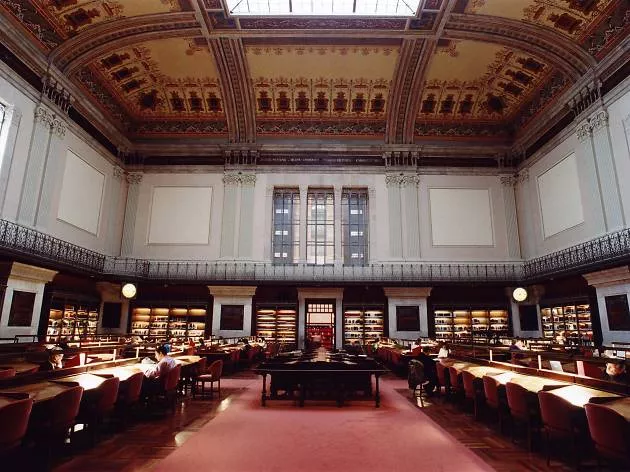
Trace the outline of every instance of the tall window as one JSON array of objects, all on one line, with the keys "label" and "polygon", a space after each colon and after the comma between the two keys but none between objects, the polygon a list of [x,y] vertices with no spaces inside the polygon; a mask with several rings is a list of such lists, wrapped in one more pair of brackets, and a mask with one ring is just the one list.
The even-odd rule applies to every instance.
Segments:
[{"label": "tall window", "polygon": [[344,265],[366,265],[368,258],[368,195],[366,190],[348,190],[344,189],[342,196],[342,243],[343,249]]},{"label": "tall window", "polygon": [[307,201],[307,263],[321,265],[334,263],[334,195],[332,190],[321,190],[313,191],[309,190]]},{"label": "tall window", "polygon": [[287,264],[296,263],[299,258],[299,216],[300,200],[298,189],[277,189],[274,191],[273,208],[273,262],[277,264]]}]

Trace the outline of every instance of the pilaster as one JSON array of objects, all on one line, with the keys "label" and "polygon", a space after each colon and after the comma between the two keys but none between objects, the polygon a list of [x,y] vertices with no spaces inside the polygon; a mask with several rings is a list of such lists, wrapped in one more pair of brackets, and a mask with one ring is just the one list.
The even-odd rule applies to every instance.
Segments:
[{"label": "pilaster", "polygon": [[223,179],[224,185],[224,194],[221,231],[221,236],[220,257],[230,259],[235,258],[235,248],[237,217],[237,213],[238,185],[238,181],[235,174],[225,174]]},{"label": "pilaster", "polygon": [[51,205],[55,188],[63,179],[63,173],[66,147],[65,138],[67,127],[65,120],[57,116],[53,120],[51,127],[51,132],[50,141],[45,159],[44,170],[37,210],[36,225],[41,229],[46,230],[54,217],[51,213]]},{"label": "pilaster", "polygon": [[389,258],[396,259],[401,259],[403,254],[403,241],[402,220],[401,207],[402,207],[400,186],[401,182],[401,176],[397,174],[388,174],[384,177],[387,189],[388,201],[389,231]]},{"label": "pilaster", "polygon": [[403,235],[403,257],[406,259],[418,259],[420,256],[420,233],[419,210],[419,189],[420,179],[418,175],[412,174],[408,174],[403,176],[401,183],[401,199],[404,211],[404,218],[401,223]]},{"label": "pilaster", "polygon": [[125,215],[123,225],[123,232],[121,248],[121,256],[128,257],[133,253],[135,236],[135,227],[140,189],[141,183],[143,179],[143,173],[130,173],[125,177],[128,185],[127,192],[127,198],[125,210]]},{"label": "pilaster", "polygon": [[240,183],[241,187],[239,236],[238,258],[252,259],[252,249],[254,229],[253,225],[254,217],[254,197],[256,178],[256,174],[242,174]]},{"label": "pilaster", "polygon": [[120,247],[120,232],[119,219],[121,199],[123,190],[123,182],[125,177],[123,169],[117,166],[114,166],[112,171],[111,186],[111,202],[109,210],[108,222],[107,246],[109,249],[109,253],[113,255],[119,253]]},{"label": "pilaster", "polygon": [[507,234],[508,252],[510,258],[517,259],[521,257],[516,205],[515,186],[517,183],[517,176],[502,176],[500,179],[502,186],[502,191],[504,204],[506,223]]},{"label": "pilaster", "polygon": [[17,221],[21,224],[28,226],[34,226],[36,215],[45,163],[49,147],[51,135],[51,130],[55,117],[54,113],[41,104],[35,109],[34,124],[29,149],[18,210]]},{"label": "pilaster", "polygon": [[[6,143],[4,153],[1,159],[0,180],[0,214],[4,215],[4,203],[8,186],[8,183],[12,169],[13,157],[19,128],[22,115],[19,110],[12,106],[4,109],[4,118],[8,124],[6,131]],[[3,137],[0,136],[0,143]]]}]

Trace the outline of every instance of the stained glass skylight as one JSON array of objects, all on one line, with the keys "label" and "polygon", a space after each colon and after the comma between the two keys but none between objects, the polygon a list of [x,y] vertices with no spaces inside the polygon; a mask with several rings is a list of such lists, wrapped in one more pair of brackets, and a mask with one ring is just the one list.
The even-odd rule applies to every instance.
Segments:
[{"label": "stained glass skylight", "polygon": [[421,0],[227,0],[230,14],[236,16],[361,16],[410,17],[415,15]]}]

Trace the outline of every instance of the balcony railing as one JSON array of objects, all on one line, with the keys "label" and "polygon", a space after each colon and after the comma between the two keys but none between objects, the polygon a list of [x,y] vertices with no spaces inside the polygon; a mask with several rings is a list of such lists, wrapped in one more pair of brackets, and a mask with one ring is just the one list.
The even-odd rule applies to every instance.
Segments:
[{"label": "balcony railing", "polygon": [[322,266],[302,264],[292,265],[276,265],[269,263],[248,262],[148,260],[107,256],[81,247],[29,228],[4,220],[0,220],[0,252],[22,257],[30,262],[68,268],[97,275],[106,276],[122,279],[193,282],[225,282],[229,283],[250,282],[295,282],[311,283],[334,282],[421,283],[457,282],[485,282],[524,283],[533,282],[545,277],[591,270],[608,264],[630,260],[630,228],[620,231],[526,262],[475,262],[450,263],[429,262],[413,263],[379,263],[366,266]]}]

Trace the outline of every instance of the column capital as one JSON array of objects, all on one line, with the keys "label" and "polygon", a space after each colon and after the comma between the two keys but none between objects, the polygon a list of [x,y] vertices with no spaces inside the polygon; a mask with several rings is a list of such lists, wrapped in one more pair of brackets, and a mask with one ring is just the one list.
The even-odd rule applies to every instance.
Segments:
[{"label": "column capital", "polygon": [[64,138],[67,130],[67,126],[66,125],[65,120],[62,119],[58,117],[55,117],[52,122],[51,127],[52,133],[60,138]]},{"label": "column capital", "polygon": [[223,179],[224,184],[227,186],[236,186],[240,185],[247,186],[255,186],[257,178],[255,174],[244,174],[240,172],[236,173],[225,173]]},{"label": "column capital", "polygon": [[603,109],[598,111],[589,118],[589,122],[591,126],[591,132],[595,132],[608,126],[609,120],[609,113]]},{"label": "column capital", "polygon": [[121,180],[124,178],[125,174],[124,170],[120,167],[118,166],[114,166],[112,172],[113,177],[117,180]]},{"label": "column capital", "polygon": [[512,174],[514,175],[505,175],[500,177],[500,182],[503,187],[514,187],[517,183],[518,182],[517,178],[517,174]]},{"label": "column capital", "polygon": [[51,127],[53,126],[54,117],[54,113],[52,113],[49,109],[44,106],[40,104],[36,107],[35,111],[34,116],[36,122],[42,123]]},{"label": "column capital", "polygon": [[141,173],[128,173],[126,176],[126,180],[129,185],[138,185],[142,182],[143,178],[143,174]]},{"label": "column capital", "polygon": [[576,128],[576,133],[578,140],[582,143],[589,139],[592,134],[592,128],[590,122],[586,120],[578,124]]},{"label": "column capital", "polygon": [[418,186],[420,183],[420,176],[417,174],[386,174],[385,180],[387,187],[399,187]]}]

